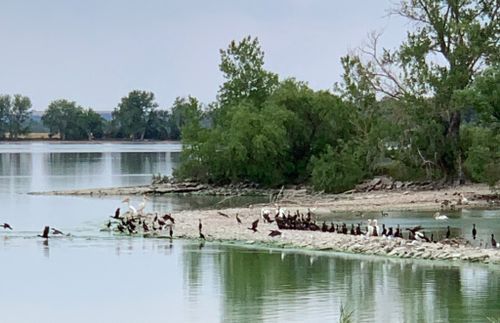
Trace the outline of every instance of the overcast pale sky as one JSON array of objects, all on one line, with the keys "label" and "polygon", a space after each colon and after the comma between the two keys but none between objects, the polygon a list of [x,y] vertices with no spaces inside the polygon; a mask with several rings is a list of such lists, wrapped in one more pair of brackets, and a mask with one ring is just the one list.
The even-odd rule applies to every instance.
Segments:
[{"label": "overcast pale sky", "polygon": [[315,89],[331,89],[341,74],[340,57],[363,43],[370,31],[383,30],[382,45],[393,48],[403,39],[407,27],[401,19],[385,16],[395,0],[211,0],[45,0],[1,0],[0,5],[0,94],[20,93],[31,97],[35,110],[44,110],[53,99],[65,98],[76,101],[81,105],[98,110],[112,110],[123,96],[133,89],[153,91],[161,107],[169,107],[177,96],[192,95],[207,103],[213,100],[223,79],[218,69],[220,49],[226,47],[229,42],[250,35],[258,37],[265,52],[266,68],[284,77],[292,76],[307,82]]}]

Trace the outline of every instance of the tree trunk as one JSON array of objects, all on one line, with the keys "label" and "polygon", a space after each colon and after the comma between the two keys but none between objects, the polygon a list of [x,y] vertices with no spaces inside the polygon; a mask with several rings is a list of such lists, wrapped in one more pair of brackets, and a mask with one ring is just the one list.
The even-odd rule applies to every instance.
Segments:
[{"label": "tree trunk", "polygon": [[463,181],[463,175],[460,170],[462,169],[461,164],[460,138],[460,134],[461,114],[459,110],[452,112],[446,128],[444,153],[441,158],[443,168],[446,178],[448,182],[455,182],[456,180]]}]

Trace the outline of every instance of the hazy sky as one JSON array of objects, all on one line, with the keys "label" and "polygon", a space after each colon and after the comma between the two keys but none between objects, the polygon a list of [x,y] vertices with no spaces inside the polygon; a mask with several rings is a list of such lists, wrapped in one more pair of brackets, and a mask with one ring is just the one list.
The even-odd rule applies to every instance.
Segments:
[{"label": "hazy sky", "polygon": [[329,89],[341,76],[340,57],[363,43],[371,30],[384,30],[382,45],[395,47],[405,35],[406,25],[401,19],[386,16],[386,12],[395,0],[198,0],[17,0],[0,0],[0,94],[20,93],[31,97],[35,110],[42,110],[54,99],[64,98],[76,101],[81,105],[99,110],[112,110],[123,96],[133,89],[153,91],[161,107],[169,107],[176,96],[194,95],[206,103],[213,100],[222,81],[222,76],[218,69],[220,48],[225,48],[230,41],[249,35],[258,36],[265,53],[266,68],[284,77],[292,76],[307,82],[315,89]]}]

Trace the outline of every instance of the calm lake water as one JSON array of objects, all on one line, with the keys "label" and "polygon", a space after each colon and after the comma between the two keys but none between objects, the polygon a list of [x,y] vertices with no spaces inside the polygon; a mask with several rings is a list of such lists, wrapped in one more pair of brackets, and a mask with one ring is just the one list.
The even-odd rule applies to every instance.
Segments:
[{"label": "calm lake water", "polygon": [[[15,231],[0,231],[0,275],[2,279],[0,298],[0,322],[260,322],[338,322],[340,304],[353,311],[354,322],[486,322],[488,317],[500,319],[500,269],[492,266],[403,260],[329,253],[273,250],[214,243],[199,244],[192,241],[117,237],[98,231],[107,217],[120,205],[121,197],[98,198],[26,195],[27,192],[70,188],[105,187],[149,183],[152,173],[170,174],[177,164],[181,147],[176,144],[70,144],[24,143],[0,145],[0,221],[10,223]],[[445,224],[429,219],[430,213],[392,213],[382,221],[388,225],[422,225],[438,236],[445,225],[451,225],[454,234],[468,236],[472,223],[477,223],[481,237],[493,230],[500,237],[499,210],[493,211],[468,211],[450,214],[451,219]],[[163,198],[154,198],[148,209],[162,211],[209,207],[220,201],[212,198]],[[73,233],[71,238],[52,239],[47,243],[36,237],[45,224]],[[359,222],[359,217],[340,215],[334,221]]]}]

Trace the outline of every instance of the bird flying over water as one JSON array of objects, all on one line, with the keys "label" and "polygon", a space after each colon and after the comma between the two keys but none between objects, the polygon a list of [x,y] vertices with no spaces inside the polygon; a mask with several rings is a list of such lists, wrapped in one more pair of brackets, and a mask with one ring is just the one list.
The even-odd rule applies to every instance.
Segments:
[{"label": "bird flying over water", "polygon": [[63,235],[65,234],[61,231],[55,228],[52,228],[52,234],[57,235]]},{"label": "bird flying over water", "polygon": [[5,223],[2,225],[0,226],[3,227],[5,229],[13,230],[11,226],[7,223]]},{"label": "bird flying over water", "polygon": [[45,226],[43,231],[42,234],[43,235],[39,235],[37,236],[41,237],[45,239],[47,239],[50,237],[48,236],[49,234],[50,227],[49,226]]},{"label": "bird flying over water", "polygon": [[114,216],[110,216],[111,218],[116,219],[120,219],[120,208],[117,208],[115,212]]}]

